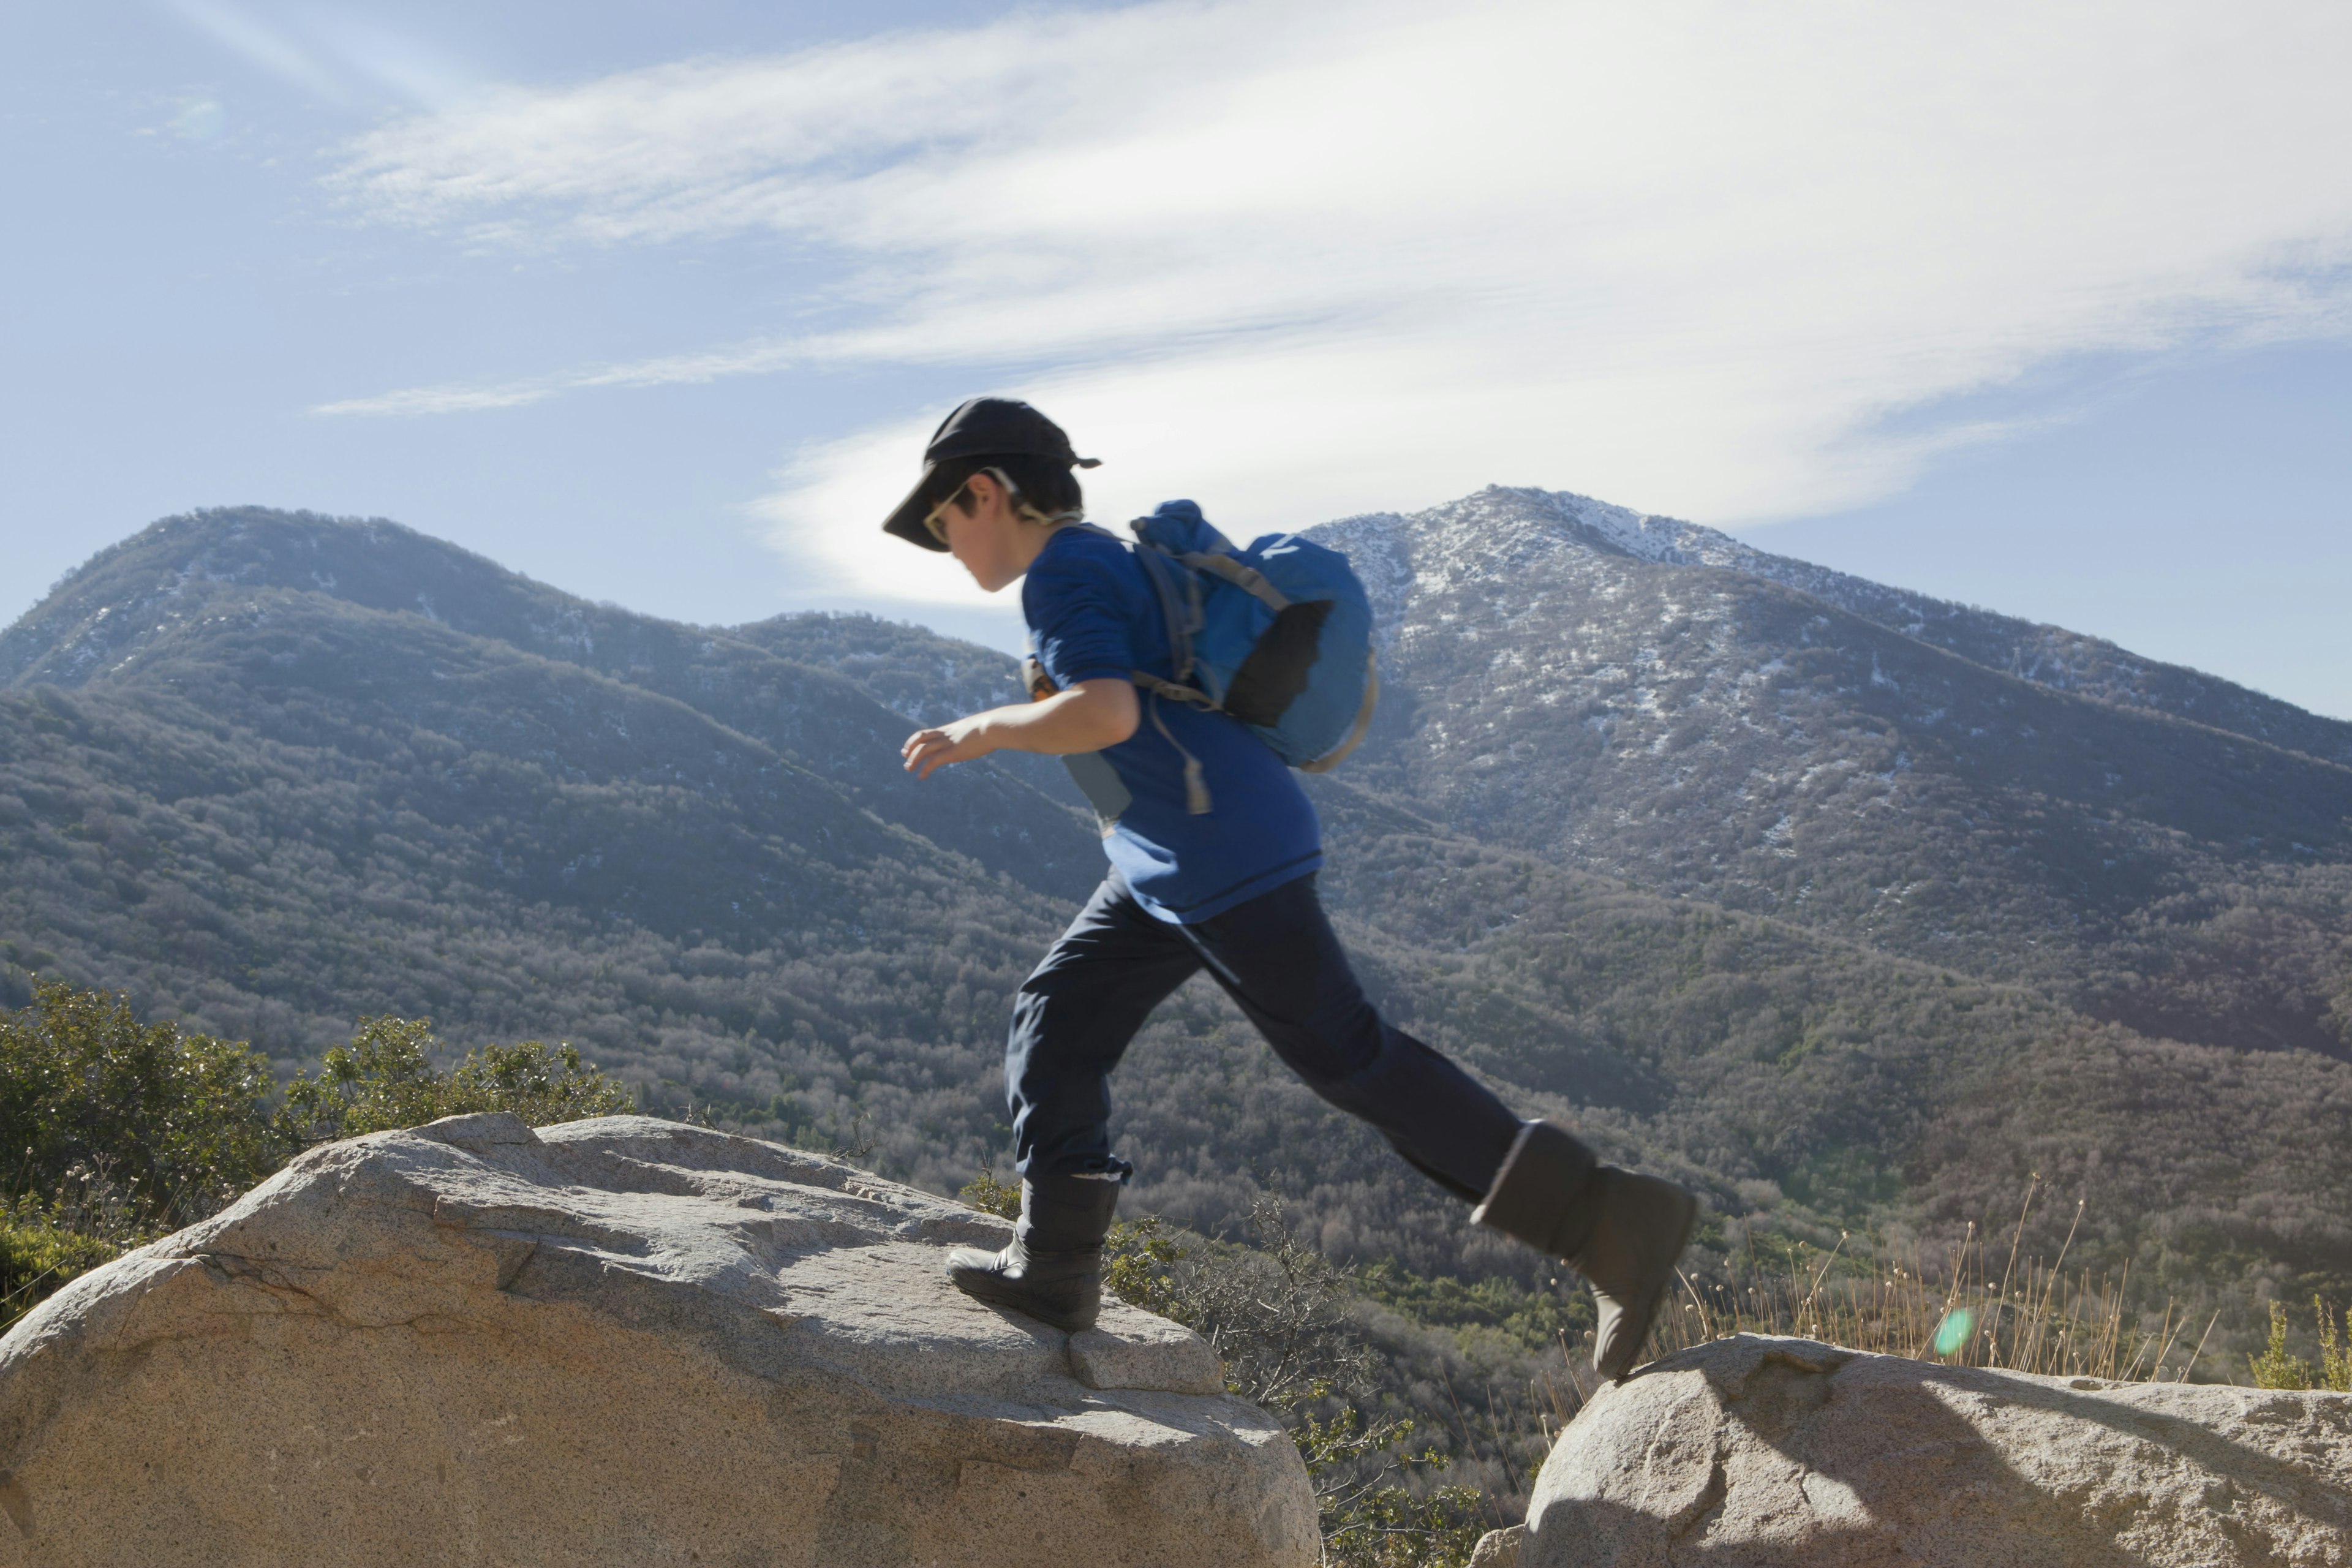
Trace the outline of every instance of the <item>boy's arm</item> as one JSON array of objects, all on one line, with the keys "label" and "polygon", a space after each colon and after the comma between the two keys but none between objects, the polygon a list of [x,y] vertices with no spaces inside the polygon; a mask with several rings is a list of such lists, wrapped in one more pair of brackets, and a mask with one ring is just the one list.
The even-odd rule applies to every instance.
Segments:
[{"label": "boy's arm", "polygon": [[1081,681],[1033,703],[997,708],[915,733],[901,746],[905,768],[925,777],[940,765],[978,758],[1003,749],[1056,755],[1092,752],[1128,740],[1139,726],[1140,712],[1135,687],[1129,680],[1105,677]]}]

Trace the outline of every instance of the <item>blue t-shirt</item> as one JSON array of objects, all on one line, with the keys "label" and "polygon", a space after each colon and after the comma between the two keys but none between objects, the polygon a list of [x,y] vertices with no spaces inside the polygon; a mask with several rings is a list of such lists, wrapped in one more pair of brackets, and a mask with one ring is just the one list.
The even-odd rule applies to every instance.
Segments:
[{"label": "blue t-shirt", "polygon": [[[1066,760],[1101,820],[1108,858],[1149,912],[1180,924],[1203,921],[1321,866],[1320,829],[1312,806],[1282,759],[1239,721],[1138,689],[1141,719],[1129,741]],[[1165,619],[1146,571],[1122,542],[1095,528],[1066,525],[1054,532],[1026,574],[1022,603],[1034,652],[1047,675],[1062,689],[1098,677],[1127,680],[1134,670],[1172,678]],[[1212,809],[1197,816],[1188,809],[1184,752],[1199,761]]]}]

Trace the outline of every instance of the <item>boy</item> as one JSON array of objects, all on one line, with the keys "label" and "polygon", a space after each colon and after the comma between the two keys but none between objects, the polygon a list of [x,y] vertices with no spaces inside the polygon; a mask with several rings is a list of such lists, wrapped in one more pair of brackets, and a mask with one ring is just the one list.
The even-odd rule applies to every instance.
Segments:
[{"label": "boy", "polygon": [[905,766],[919,775],[1004,748],[1063,756],[1098,815],[1110,867],[1107,879],[1017,994],[1004,1071],[1024,1194],[1014,1241],[999,1254],[957,1248],[947,1273],[967,1293],[1070,1331],[1092,1325],[1099,1307],[1101,1247],[1130,1166],[1109,1150],[1108,1077],[1153,1006],[1205,968],[1311,1089],[1381,1131],[1406,1161],[1475,1208],[1472,1218],[1571,1263],[1598,1298],[1595,1368],[1613,1379],[1632,1369],[1687,1237],[1696,1203],[1673,1184],[1605,1166],[1564,1129],[1521,1120],[1454,1063],[1381,1021],[1364,997],[1316,896],[1320,826],[1286,765],[1237,720],[1138,689],[1136,673],[1171,678],[1166,629],[1152,585],[1125,544],[1083,521],[1076,458],[1064,431],[1025,403],[982,397],[956,408],[929,443],[922,479],[883,525],[898,538],[954,556],[987,593],[1022,578],[1035,699],[916,732],[902,747]]}]

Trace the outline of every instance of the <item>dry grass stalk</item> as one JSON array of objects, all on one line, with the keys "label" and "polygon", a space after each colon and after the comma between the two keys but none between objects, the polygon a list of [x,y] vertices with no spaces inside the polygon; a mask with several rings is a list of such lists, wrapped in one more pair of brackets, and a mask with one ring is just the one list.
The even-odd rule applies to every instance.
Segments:
[{"label": "dry grass stalk", "polygon": [[1916,1248],[1893,1257],[1874,1248],[1857,1257],[1848,1235],[1826,1251],[1800,1245],[1776,1260],[1760,1258],[1751,1250],[1732,1259],[1729,1280],[1702,1283],[1685,1278],[1681,1308],[1663,1315],[1650,1349],[1656,1355],[1739,1332],[1802,1336],[1878,1353],[1957,1364],[2117,1381],[2186,1380],[2205,1345],[2176,1360],[2186,1322],[2169,1303],[2152,1332],[2128,1307],[2128,1266],[2118,1279],[2066,1273],[2063,1265],[2083,1215],[2081,1204],[2056,1261],[2047,1266],[2021,1255],[2021,1238],[2036,1194],[2031,1185],[1997,1276],[1982,1235],[1971,1225],[1948,1258],[1926,1261]]}]

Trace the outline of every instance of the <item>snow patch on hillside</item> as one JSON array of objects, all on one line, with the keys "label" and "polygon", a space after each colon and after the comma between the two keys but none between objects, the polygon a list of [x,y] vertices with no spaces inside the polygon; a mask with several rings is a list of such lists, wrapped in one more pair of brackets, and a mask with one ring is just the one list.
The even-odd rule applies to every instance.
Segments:
[{"label": "snow patch on hillside", "polygon": [[1714,568],[1775,584],[1979,666],[2042,686],[2124,706],[2163,711],[2352,766],[2352,725],[2319,717],[2214,677],[2140,658],[2098,638],[1890,586],[1755,548],[1719,531],[1565,491],[1492,486],[1473,495],[1412,514],[1375,513],[1319,525],[1302,531],[1349,553],[1372,596],[1381,648],[1424,637],[1473,637],[1500,627],[1473,627],[1457,611],[1441,615],[1426,627],[1414,625],[1415,605],[1468,588],[1490,595],[1506,586],[1544,585],[1603,610],[1622,596],[1643,567]]}]

